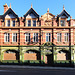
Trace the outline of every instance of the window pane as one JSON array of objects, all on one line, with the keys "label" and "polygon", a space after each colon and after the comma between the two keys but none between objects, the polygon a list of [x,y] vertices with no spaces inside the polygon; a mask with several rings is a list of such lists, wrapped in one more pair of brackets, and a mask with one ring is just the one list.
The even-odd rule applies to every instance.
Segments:
[{"label": "window pane", "polygon": [[8,43],[9,41],[9,32],[8,34]]},{"label": "window pane", "polygon": [[46,36],[46,42],[48,42],[48,36]]},{"label": "window pane", "polygon": [[5,42],[9,42],[9,33],[5,33]]},{"label": "window pane", "polygon": [[25,36],[26,34],[26,39],[25,37],[26,42],[30,42],[30,33],[26,33]]},{"label": "window pane", "polygon": [[36,26],[36,20],[33,20],[33,26]]},{"label": "window pane", "polygon": [[28,26],[31,26],[31,20],[28,20]]},{"label": "window pane", "polygon": [[10,24],[10,20],[7,20],[7,25],[9,28]]},{"label": "window pane", "polygon": [[15,36],[13,36],[13,42],[15,42]]},{"label": "window pane", "polygon": [[13,42],[17,42],[17,33],[13,33]]},{"label": "window pane", "polygon": [[51,36],[51,34],[50,33],[46,33],[46,42],[50,42]]},{"label": "window pane", "polygon": [[34,42],[38,42],[38,33],[34,33],[33,40]]},{"label": "window pane", "polygon": [[61,21],[61,26],[65,26],[65,20],[61,20],[60,23]]},{"label": "window pane", "polygon": [[65,33],[65,42],[68,42],[69,40],[69,33]]},{"label": "window pane", "polygon": [[61,33],[57,33],[57,42],[61,42],[61,40],[62,36]]},{"label": "window pane", "polygon": [[11,21],[13,22],[13,27],[15,27],[15,20]]},{"label": "window pane", "polygon": [[16,34],[16,43],[17,41],[17,32]]}]

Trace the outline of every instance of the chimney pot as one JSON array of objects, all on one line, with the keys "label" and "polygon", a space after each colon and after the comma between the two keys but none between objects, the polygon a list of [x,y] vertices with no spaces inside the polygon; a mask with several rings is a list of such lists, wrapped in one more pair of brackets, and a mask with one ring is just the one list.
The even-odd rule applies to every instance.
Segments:
[{"label": "chimney pot", "polygon": [[5,2],[5,5],[3,5],[4,7],[4,13],[8,10],[8,6]]}]

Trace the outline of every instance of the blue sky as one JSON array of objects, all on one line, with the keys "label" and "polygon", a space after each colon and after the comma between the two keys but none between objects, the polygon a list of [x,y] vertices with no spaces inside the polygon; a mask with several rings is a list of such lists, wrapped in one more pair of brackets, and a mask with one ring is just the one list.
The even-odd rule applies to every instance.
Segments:
[{"label": "blue sky", "polygon": [[0,3],[0,15],[2,15],[4,11],[3,5],[6,3],[7,3],[9,7],[10,3],[11,3],[11,6],[12,8],[19,17],[23,16],[30,8],[31,6],[31,2],[32,4],[34,9],[40,16],[46,13],[48,8],[49,8],[51,14],[52,13],[54,15],[56,15],[60,13],[63,9],[63,5],[64,5],[66,10],[72,17],[73,18],[75,18],[75,0],[1,0]]}]

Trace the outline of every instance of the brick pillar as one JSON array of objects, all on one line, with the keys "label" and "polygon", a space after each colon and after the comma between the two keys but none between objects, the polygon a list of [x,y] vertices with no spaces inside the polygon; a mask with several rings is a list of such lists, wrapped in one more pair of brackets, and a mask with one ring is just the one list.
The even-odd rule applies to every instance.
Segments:
[{"label": "brick pillar", "polygon": [[22,53],[22,47],[19,47],[20,53],[19,52],[20,60],[20,64],[23,64],[24,62],[24,53]]},{"label": "brick pillar", "polygon": [[53,47],[53,65],[57,64],[56,63],[55,61],[57,60],[57,56],[56,47]]},{"label": "brick pillar", "polygon": [[44,40],[44,31],[43,33],[44,29],[41,29],[40,32],[40,40],[41,38],[40,42],[41,40],[41,46],[43,44]]},{"label": "brick pillar", "polygon": [[[20,19],[20,27],[24,27],[23,18],[22,17],[18,19]],[[18,23],[18,22],[17,21],[17,23]],[[18,26],[18,25],[17,24],[17,26]]]},{"label": "brick pillar", "polygon": [[53,19],[53,26],[56,27],[57,25],[56,21],[57,20]]},{"label": "brick pillar", "polygon": [[23,43],[22,39],[23,41],[23,31],[22,33],[23,29],[20,29],[20,34],[18,35],[20,35],[19,37],[20,45],[24,44]]},{"label": "brick pillar", "polygon": [[55,43],[56,42],[57,42],[56,30],[57,29],[52,29],[52,41],[54,45]]},{"label": "brick pillar", "polygon": [[9,42],[12,43],[12,33],[10,33],[10,38]]},{"label": "brick pillar", "polygon": [[71,45],[74,45],[74,40],[73,33],[73,29],[69,29],[71,30],[70,33],[70,40],[71,38],[70,42],[71,40]]},{"label": "brick pillar", "polygon": [[44,21],[42,19],[41,21],[41,26],[45,25],[44,24]]},{"label": "brick pillar", "polygon": [[73,26],[73,20],[71,16],[70,19],[70,26]]},{"label": "brick pillar", "polygon": [[61,22],[60,24],[61,17],[59,17],[59,23],[58,24],[60,28],[61,26]]}]

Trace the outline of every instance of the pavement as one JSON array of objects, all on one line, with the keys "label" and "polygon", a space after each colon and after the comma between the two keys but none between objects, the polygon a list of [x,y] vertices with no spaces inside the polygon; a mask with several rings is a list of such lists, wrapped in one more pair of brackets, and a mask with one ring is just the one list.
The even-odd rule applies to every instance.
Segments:
[{"label": "pavement", "polygon": [[0,68],[11,68],[22,69],[20,68],[25,69],[46,69],[59,70],[75,70],[75,68],[67,67],[52,67],[48,66],[50,67],[44,66],[32,66],[20,65],[0,65]]}]

